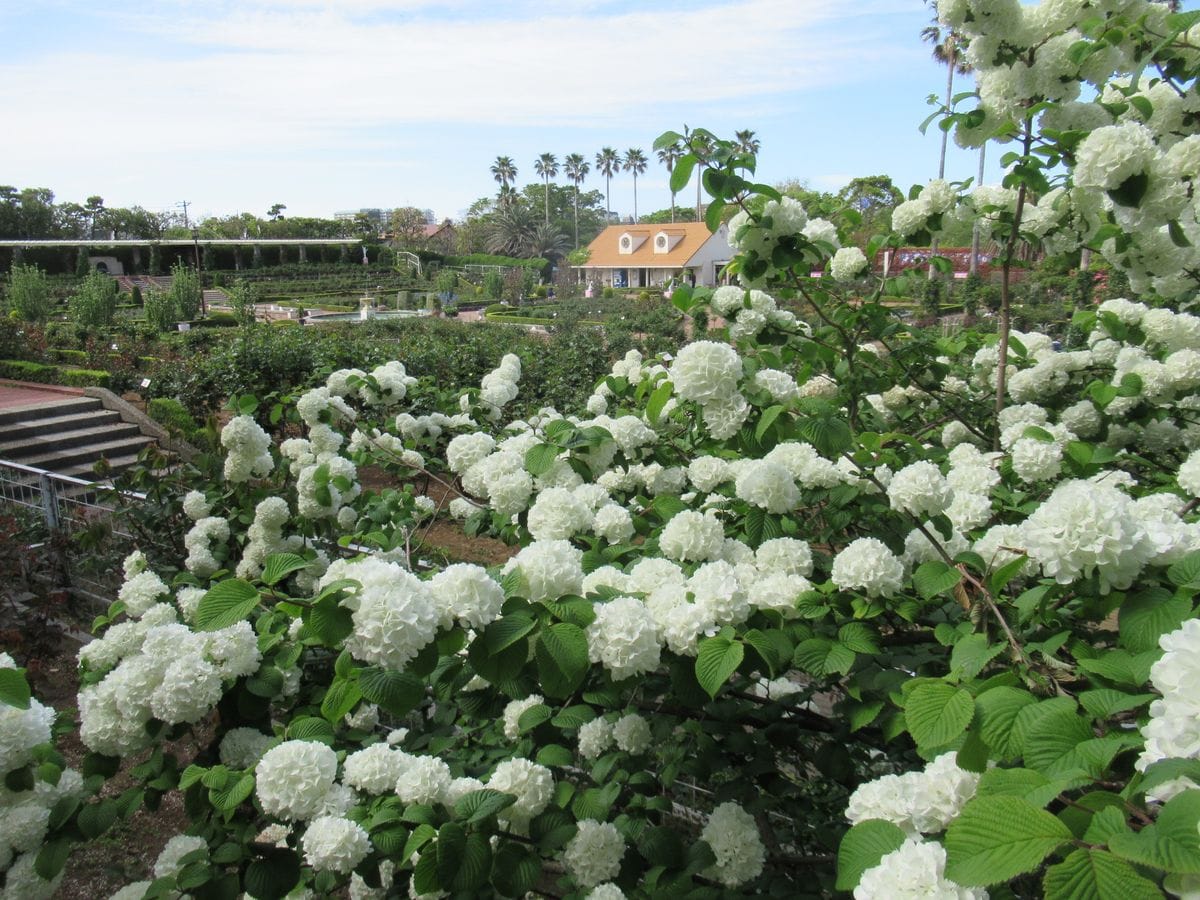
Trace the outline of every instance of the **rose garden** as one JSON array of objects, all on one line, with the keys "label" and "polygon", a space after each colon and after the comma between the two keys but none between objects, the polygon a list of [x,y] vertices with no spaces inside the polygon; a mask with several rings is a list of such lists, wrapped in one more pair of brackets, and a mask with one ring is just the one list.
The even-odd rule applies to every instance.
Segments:
[{"label": "rose garden", "polygon": [[[1200,316],[1189,312],[1200,288],[1200,16],[1142,0],[942,0],[939,18],[962,39],[979,88],[936,119],[959,143],[1003,155],[1003,185],[928,182],[894,210],[891,229],[856,247],[847,238],[862,220],[852,208],[826,219],[754,179],[755,156],[700,129],[662,135],[686,148],[671,177],[677,190],[703,165],[711,228],[731,209],[731,285],[673,293],[677,317],[726,323],[662,353],[624,351],[577,409],[519,405],[535,384],[518,354],[494,352],[477,383],[450,385],[410,374],[412,359],[330,367],[304,384],[231,395],[217,443],[166,473],[133,472],[148,493],[140,547],[125,558],[119,593],[79,651],[75,708],[45,707],[12,656],[0,653],[0,897],[53,897],[71,855],[175,795],[187,819],[141,878],[112,897],[563,897],[1122,898],[1200,895]],[[930,240],[966,222],[996,246],[999,308],[992,327],[911,325],[883,301],[928,275],[883,276],[868,264],[883,251]],[[1129,288],[1041,330],[1015,328],[1011,293],[1030,247],[1081,268],[1089,255]],[[433,520],[512,545],[509,561],[492,567],[435,559],[420,544]],[[71,739],[85,748],[73,766],[58,745]]]}]

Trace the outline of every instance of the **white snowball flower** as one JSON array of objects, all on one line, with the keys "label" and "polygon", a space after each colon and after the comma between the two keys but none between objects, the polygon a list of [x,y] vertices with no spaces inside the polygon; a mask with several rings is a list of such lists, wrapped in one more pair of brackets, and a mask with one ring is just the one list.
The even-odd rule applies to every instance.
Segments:
[{"label": "white snowball flower", "polygon": [[587,629],[590,661],[604,664],[616,681],[635,675],[653,671],[659,665],[661,649],[656,625],[645,605],[639,600],[629,597],[619,597],[611,601],[596,606],[596,619]]},{"label": "white snowball flower", "polygon": [[635,532],[635,528],[632,516],[627,508],[619,504],[610,502],[601,507],[596,513],[592,525],[593,532],[599,537],[611,544],[623,543],[631,539]]},{"label": "white snowball flower", "polygon": [[565,595],[580,595],[583,583],[582,552],[564,540],[533,541],[506,564],[502,571],[506,574],[514,570],[520,573],[523,583],[518,595],[535,602],[547,599],[555,600]]},{"label": "white snowball flower", "polygon": [[738,473],[735,483],[735,489],[738,497],[751,505],[765,509],[769,513],[779,514],[789,512],[800,503],[800,493],[790,472],[783,465],[765,460],[750,460]]},{"label": "white snowball flower", "polygon": [[812,571],[812,552],[807,542],[789,537],[780,537],[763,542],[755,553],[755,564],[763,574],[777,571],[790,575],[809,576]]},{"label": "white snowball flower", "polygon": [[944,878],[945,851],[941,844],[909,840],[896,850],[883,856],[878,865],[864,872],[854,892],[855,900],[987,900],[987,892],[981,889],[964,887]]},{"label": "white snowball flower", "polygon": [[719,881],[728,887],[736,887],[755,878],[762,872],[765,856],[765,849],[752,816],[735,802],[725,802],[714,809],[701,833],[701,837],[711,848],[716,858],[715,865],[705,871],[705,875]]},{"label": "white snowball flower", "polygon": [[343,778],[344,782],[351,787],[369,794],[378,795],[394,790],[398,779],[412,757],[399,750],[394,749],[386,742],[374,744],[348,755],[345,760]]},{"label": "white snowball flower", "polygon": [[183,511],[192,521],[197,521],[210,515],[211,505],[203,492],[196,490],[190,490],[185,496],[182,502]]},{"label": "white snowball flower", "polygon": [[225,425],[221,432],[220,443],[228,452],[224,467],[224,480],[234,483],[245,482],[254,477],[267,477],[275,466],[270,454],[271,438],[250,416],[238,416]]},{"label": "white snowball flower", "polygon": [[544,698],[537,694],[533,694],[524,699],[510,701],[504,709],[502,717],[504,735],[509,740],[517,740],[520,735],[519,722],[521,715],[529,709],[544,703]]},{"label": "white snowball flower", "polygon": [[858,538],[835,556],[831,571],[831,578],[837,587],[843,590],[862,590],[872,597],[889,597],[902,588],[904,575],[904,563],[881,541],[875,538]]},{"label": "white snowball flower", "polygon": [[395,787],[397,795],[406,803],[414,803],[430,805],[440,803],[453,778],[447,764],[438,758],[429,756],[414,756],[406,760],[407,765],[398,777]]},{"label": "white snowball flower", "polygon": [[619,749],[625,752],[636,754],[644,753],[651,745],[652,739],[649,725],[645,718],[635,713],[630,713],[621,717],[613,726],[613,736]]},{"label": "white snowball flower", "polygon": [[870,819],[882,819],[898,826],[911,836],[942,832],[957,817],[966,803],[974,796],[981,776],[957,767],[955,752],[940,755],[922,770],[899,775],[888,775],[860,785],[850,797],[846,813],[846,819],[853,824]]},{"label": "white snowball flower", "polygon": [[265,813],[271,816],[287,820],[301,820],[310,818],[318,812],[335,779],[337,771],[337,754],[329,747],[319,742],[292,740],[280,744],[265,753],[255,768],[257,798]]},{"label": "white snowball flower", "polygon": [[589,819],[583,819],[578,822],[578,830],[568,843],[564,851],[563,859],[567,869],[581,887],[589,888],[614,877],[619,873],[621,861],[625,851],[624,839],[614,825]]},{"label": "white snowball flower", "polygon": [[612,745],[614,737],[614,725],[603,717],[599,717],[580,726],[578,736],[578,744],[580,755],[586,759],[596,759]]},{"label": "white snowball flower", "polygon": [[659,536],[659,547],[668,558],[681,561],[702,561],[718,556],[724,541],[724,530],[717,517],[692,510],[683,510],[669,520]]},{"label": "white snowball flower", "polygon": [[516,826],[524,827],[530,820],[545,810],[553,796],[554,788],[553,777],[549,769],[526,759],[517,758],[504,761],[497,765],[486,785],[492,789],[515,795],[518,801],[500,812],[497,817]]},{"label": "white snowball flower", "polygon": [[1049,442],[1030,437],[1017,440],[1012,446],[1010,453],[1013,471],[1021,480],[1030,483],[1053,480],[1060,475],[1062,467],[1063,447],[1057,442]]},{"label": "white snowball flower", "polygon": [[175,835],[167,843],[159,854],[154,864],[153,871],[155,878],[172,878],[178,875],[182,868],[180,861],[185,856],[200,849],[207,850],[207,843],[203,837],[184,835]]},{"label": "white snowball flower", "polygon": [[854,280],[869,264],[863,251],[857,247],[843,247],[836,252],[831,260],[829,268],[831,276],[837,281],[844,283]]},{"label": "white snowball flower", "polygon": [[329,816],[322,816],[311,821],[301,841],[306,863],[318,872],[329,871],[347,874],[363,861],[370,852],[371,846],[367,832],[357,823],[345,818]]},{"label": "white snowball flower", "polygon": [[1180,466],[1177,475],[1177,480],[1180,487],[1192,497],[1200,497],[1200,449],[1191,453]]},{"label": "white snowball flower", "polygon": [[51,740],[51,728],[56,717],[56,711],[32,697],[29,707],[23,710],[6,704],[0,704],[0,771],[6,773],[23,766],[32,760],[32,749]]},{"label": "white snowball flower", "polygon": [[498,583],[480,566],[464,563],[455,563],[436,573],[429,583],[429,587],[442,614],[442,618],[457,618],[465,627],[479,630],[497,618],[504,602],[504,592]]},{"label": "white snowball flower", "polygon": [[737,386],[742,374],[742,362],[736,351],[728,345],[710,341],[697,341],[682,347],[672,363],[670,369],[670,378],[680,399],[694,401],[705,404],[715,401],[728,401],[737,391]]},{"label": "white snowball flower", "polygon": [[887,488],[888,497],[892,508],[915,516],[936,515],[944,513],[952,498],[952,488],[935,464],[925,461],[917,461],[896,472]]}]

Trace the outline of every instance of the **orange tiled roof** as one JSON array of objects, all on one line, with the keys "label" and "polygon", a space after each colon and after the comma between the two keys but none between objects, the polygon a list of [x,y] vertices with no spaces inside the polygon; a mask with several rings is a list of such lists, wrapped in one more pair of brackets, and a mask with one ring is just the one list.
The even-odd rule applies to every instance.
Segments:
[{"label": "orange tiled roof", "polygon": [[[662,225],[611,225],[604,229],[589,245],[590,256],[587,262],[579,268],[679,268],[685,266],[712,234],[703,222]],[[654,236],[660,232],[664,232],[672,237],[680,236],[680,240],[666,253],[654,253]],[[646,239],[631,253],[623,254],[619,252],[619,239],[625,233]]]}]

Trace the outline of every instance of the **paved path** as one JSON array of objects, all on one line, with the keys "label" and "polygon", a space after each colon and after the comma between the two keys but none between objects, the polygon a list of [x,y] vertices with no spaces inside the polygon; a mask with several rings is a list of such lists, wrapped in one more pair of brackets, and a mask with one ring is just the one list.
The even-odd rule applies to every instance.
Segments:
[{"label": "paved path", "polygon": [[0,409],[31,406],[83,396],[83,391],[75,388],[36,384],[0,379]]}]

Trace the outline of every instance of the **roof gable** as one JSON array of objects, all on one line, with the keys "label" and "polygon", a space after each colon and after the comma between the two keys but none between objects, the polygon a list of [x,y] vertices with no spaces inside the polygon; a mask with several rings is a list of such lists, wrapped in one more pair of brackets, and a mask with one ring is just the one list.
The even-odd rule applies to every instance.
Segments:
[{"label": "roof gable", "polygon": [[667,225],[614,225],[606,227],[589,245],[589,259],[582,268],[679,268],[685,266],[710,239],[717,239],[727,244],[725,225],[713,234],[702,221]]}]

